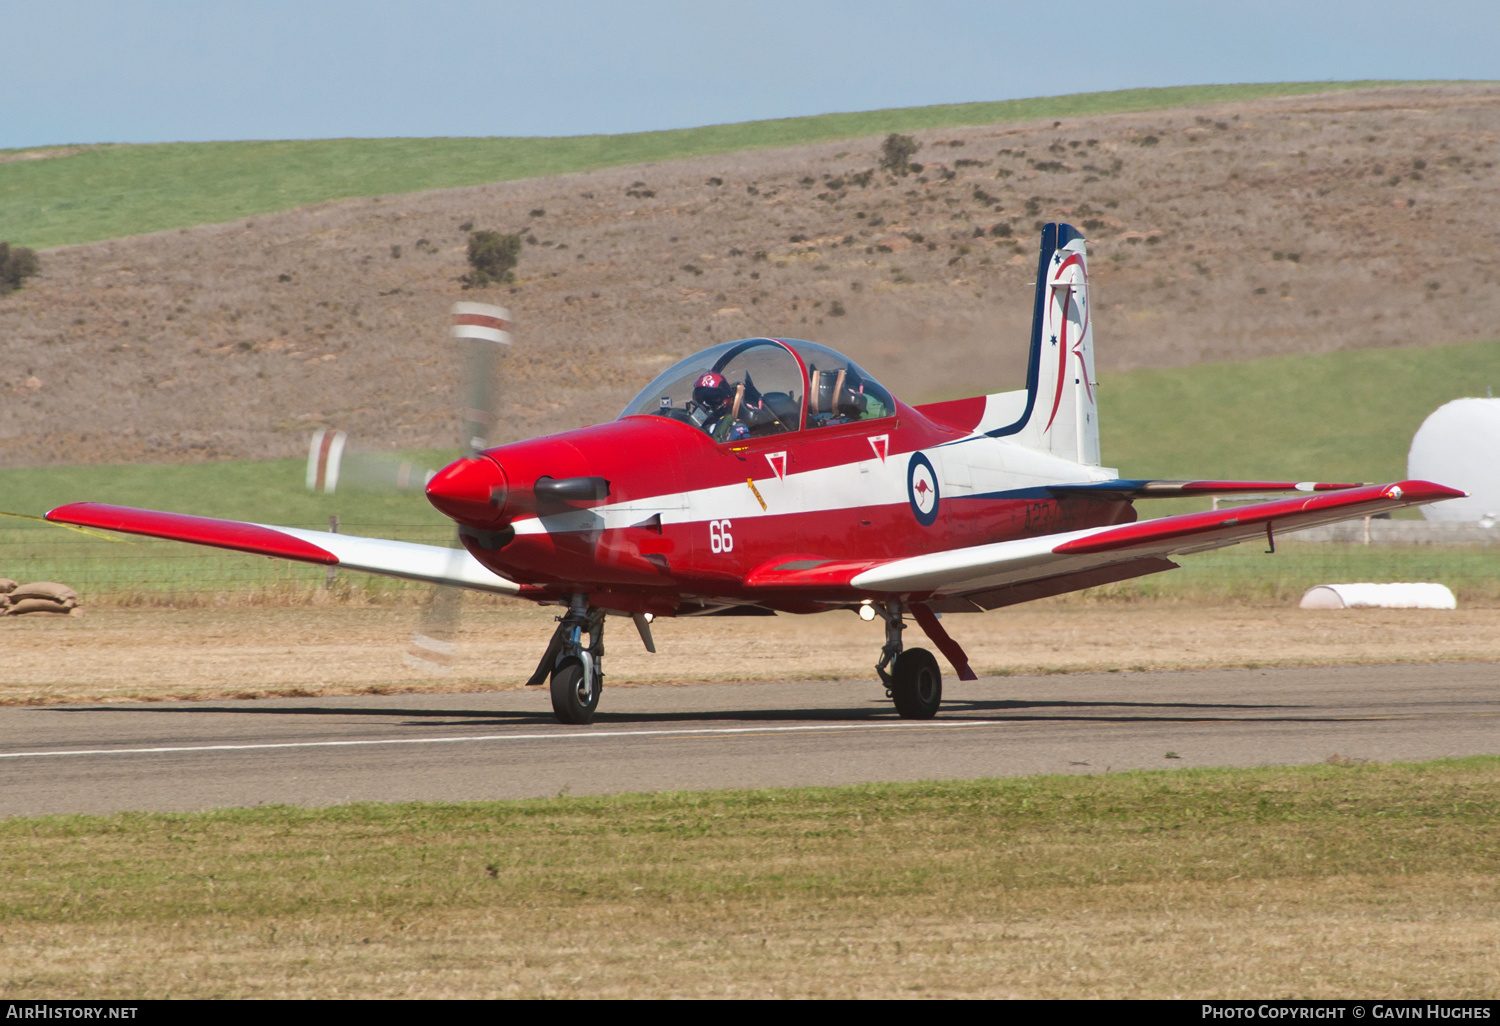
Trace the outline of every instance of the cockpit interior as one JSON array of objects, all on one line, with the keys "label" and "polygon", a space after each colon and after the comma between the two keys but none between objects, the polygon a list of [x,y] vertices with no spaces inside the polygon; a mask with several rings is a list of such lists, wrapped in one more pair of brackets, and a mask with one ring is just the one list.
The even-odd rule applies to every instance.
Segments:
[{"label": "cockpit interior", "polygon": [[680,361],[661,374],[629,404],[621,416],[663,416],[694,426],[720,443],[883,418],[895,414],[895,403],[888,391],[848,358],[827,347],[800,340],[758,338],[720,344]]}]

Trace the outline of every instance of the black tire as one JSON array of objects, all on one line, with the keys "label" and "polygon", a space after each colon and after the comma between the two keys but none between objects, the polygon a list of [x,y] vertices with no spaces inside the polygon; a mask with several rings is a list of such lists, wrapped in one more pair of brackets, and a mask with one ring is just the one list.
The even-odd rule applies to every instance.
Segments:
[{"label": "black tire", "polygon": [[942,690],[941,674],[936,659],[925,648],[906,649],[896,660],[892,670],[890,688],[897,712],[903,719],[929,719],[935,716],[941,704]]},{"label": "black tire", "polygon": [[598,704],[602,681],[595,674],[592,690],[585,692],[584,667],[578,658],[568,657],[551,674],[550,689],[555,716],[560,723],[574,725],[585,725],[591,722]]}]

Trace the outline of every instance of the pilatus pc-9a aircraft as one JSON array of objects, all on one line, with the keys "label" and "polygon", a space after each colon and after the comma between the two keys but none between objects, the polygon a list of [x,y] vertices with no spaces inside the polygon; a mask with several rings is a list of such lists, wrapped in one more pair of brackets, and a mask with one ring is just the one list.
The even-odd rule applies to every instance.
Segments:
[{"label": "pilatus pc-9a aircraft", "polygon": [[[652,652],[651,618],[851,611],[886,624],[876,672],[902,718],[932,718],[943,696],[940,666],[929,650],[904,644],[908,616],[965,680],[976,679],[966,656],[937,614],[973,613],[1172,569],[1173,557],[1262,538],[1274,547],[1275,533],[1460,497],[1462,492],[1421,480],[1369,486],[1324,483],[1126,480],[1101,465],[1085,239],[1069,224],[1048,224],[1042,231],[1026,389],[918,406],[908,406],[852,361],[829,348],[797,339],[753,338],[714,346],[677,363],[649,384],[613,422],[491,448],[477,420],[466,425],[467,455],[432,476],[425,489],[432,505],[456,522],[462,550],[88,503],[69,504],[48,513],[51,520],[517,596],[563,609],[530,685],[549,681],[556,718],[571,725],[591,722],[604,681],[602,632],[608,613],[631,618]],[[458,304],[452,333],[469,341],[471,376],[483,379],[484,354],[510,341],[508,313],[498,307]],[[1137,499],[1280,491],[1289,496],[1228,509],[1138,521]]]}]

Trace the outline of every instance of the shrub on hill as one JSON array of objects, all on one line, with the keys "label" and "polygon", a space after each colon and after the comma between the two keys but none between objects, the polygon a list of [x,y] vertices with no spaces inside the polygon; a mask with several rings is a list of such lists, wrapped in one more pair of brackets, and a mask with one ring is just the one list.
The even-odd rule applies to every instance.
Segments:
[{"label": "shrub on hill", "polygon": [[483,230],[471,232],[468,242],[468,261],[472,268],[470,273],[460,279],[467,288],[483,287],[492,283],[508,283],[514,281],[513,271],[517,263],[522,244],[522,237],[518,234],[504,234],[494,231]]},{"label": "shrub on hill", "polygon": [[885,169],[899,175],[907,175],[911,169],[911,158],[920,148],[921,144],[911,137],[891,132],[885,139],[882,146],[880,165]]},{"label": "shrub on hill", "polygon": [[33,250],[23,247],[11,247],[8,242],[0,241],[0,296],[22,287],[25,279],[39,272],[39,262]]}]

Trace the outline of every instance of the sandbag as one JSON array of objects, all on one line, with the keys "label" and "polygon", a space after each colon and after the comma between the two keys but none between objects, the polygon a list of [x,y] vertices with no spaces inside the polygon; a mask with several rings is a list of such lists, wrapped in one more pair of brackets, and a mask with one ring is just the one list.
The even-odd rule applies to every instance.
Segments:
[{"label": "sandbag", "polygon": [[76,611],[76,605],[72,603],[60,603],[50,599],[38,598],[27,598],[12,602],[6,611],[6,615],[20,615],[39,612],[69,615]]},{"label": "sandbag", "polygon": [[18,582],[13,579],[0,577],[0,596],[7,595],[18,586]]},{"label": "sandbag", "polygon": [[43,599],[65,604],[68,609],[78,604],[78,593],[69,586],[53,582],[33,582],[16,588],[10,592],[9,597],[13,604],[25,599]]}]

